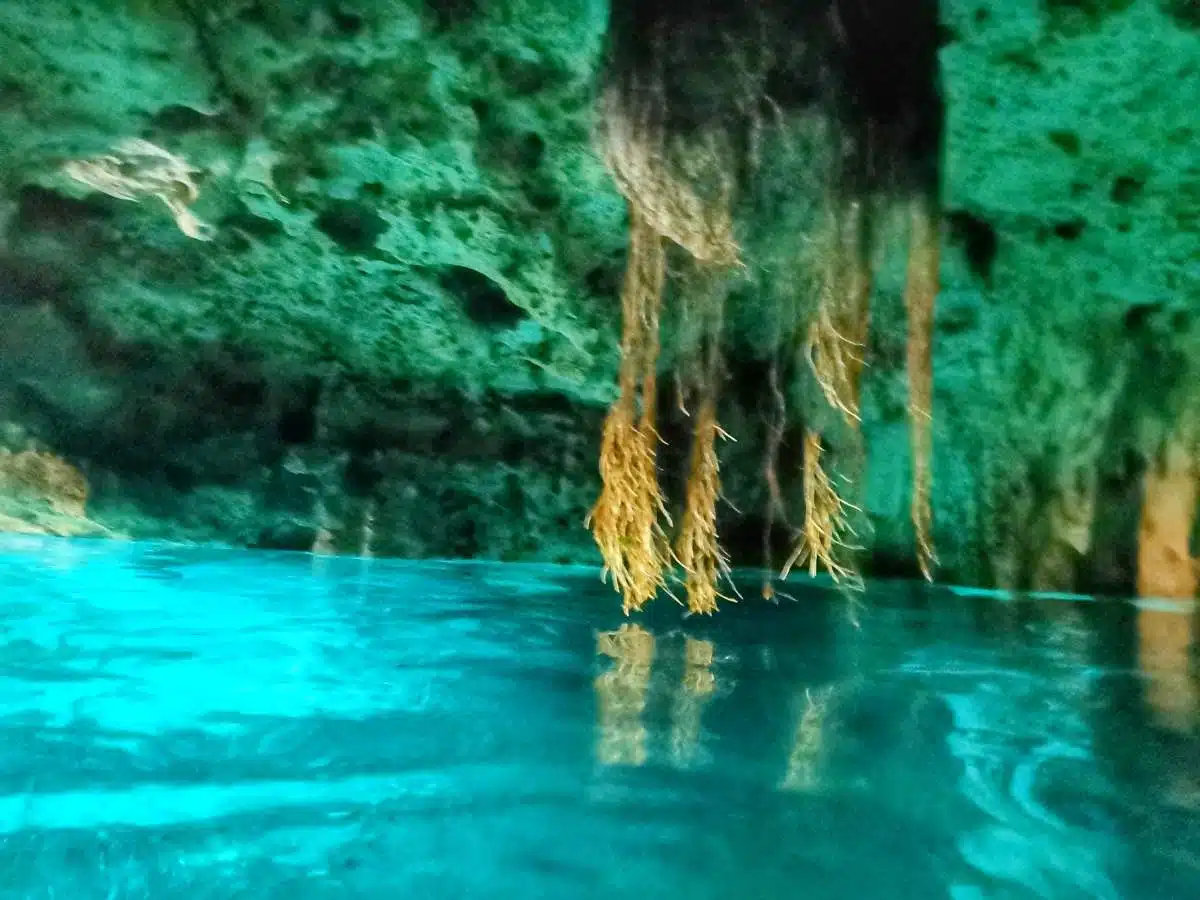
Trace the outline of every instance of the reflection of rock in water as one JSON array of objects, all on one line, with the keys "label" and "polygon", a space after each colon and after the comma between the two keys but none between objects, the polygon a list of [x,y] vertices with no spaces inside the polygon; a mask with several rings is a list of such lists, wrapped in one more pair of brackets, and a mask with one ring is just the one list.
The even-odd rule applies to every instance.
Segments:
[{"label": "reflection of rock in water", "polygon": [[1189,703],[1196,712],[1193,699],[1175,692],[1182,687],[1188,664],[1184,649],[1196,632],[1196,613],[1181,613],[1179,604],[1142,600],[1135,604],[1113,603],[1100,607],[1094,622],[1099,643],[1094,655],[1106,674],[1096,694],[1092,717],[1099,771],[1104,774],[1112,794],[1111,804],[1120,822],[1127,855],[1124,877],[1135,888],[1127,896],[1200,897],[1200,720],[1183,718]]},{"label": "reflection of rock in water", "polygon": [[1200,719],[1200,672],[1195,662],[1196,612],[1191,610],[1156,608],[1145,603],[1137,612],[1138,664],[1145,677],[1143,684],[1145,701],[1161,725],[1182,733],[1190,733]]},{"label": "reflection of rock in water", "polygon": [[618,630],[598,634],[597,653],[615,660],[615,665],[595,679],[600,731],[596,753],[601,764],[641,766],[646,760],[646,746],[647,732],[642,718],[657,644],[653,635],[636,624],[624,624]]}]

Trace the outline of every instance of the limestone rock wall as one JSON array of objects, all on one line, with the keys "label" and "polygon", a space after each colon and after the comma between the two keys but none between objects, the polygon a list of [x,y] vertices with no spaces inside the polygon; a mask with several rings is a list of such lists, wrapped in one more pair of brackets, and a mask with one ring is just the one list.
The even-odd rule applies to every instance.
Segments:
[{"label": "limestone rock wall", "polygon": [[[599,426],[613,387],[625,210],[591,148],[592,105],[606,10],[603,0],[209,0],[12,0],[0,10],[0,448],[60,457],[87,479],[86,527],[113,533],[358,552],[593,561],[582,520],[595,494]],[[1189,409],[1200,351],[1200,157],[1193,97],[1200,96],[1200,39],[1194,5],[1176,0],[946,0],[943,60],[949,103],[945,288],[937,318],[935,516],[945,578],[1049,587],[1129,585],[1141,472]],[[893,264],[880,282],[865,400],[876,571],[910,569],[900,278]],[[64,162],[101,156],[133,137],[162,148],[195,168],[195,216],[212,229],[210,241],[182,233],[164,202],[107,197],[62,173]],[[725,425],[740,441],[726,447],[730,543],[754,565],[759,446],[748,352],[734,361]],[[0,522],[36,522],[12,497],[0,501]]]}]

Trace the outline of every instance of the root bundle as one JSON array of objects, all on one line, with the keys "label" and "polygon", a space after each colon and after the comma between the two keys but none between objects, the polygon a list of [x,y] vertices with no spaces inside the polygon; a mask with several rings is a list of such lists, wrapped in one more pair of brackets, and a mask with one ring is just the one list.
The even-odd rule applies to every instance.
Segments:
[{"label": "root bundle", "polygon": [[[818,180],[828,193],[819,291],[809,302],[773,297],[780,310],[796,308],[770,352],[771,380],[766,456],[767,501],[764,553],[769,559],[771,524],[787,520],[779,467],[788,410],[780,377],[781,348],[800,348],[807,366],[788,366],[788,375],[810,374],[833,417],[805,410],[802,473],[804,521],[782,575],[799,566],[857,585],[855,522],[865,453],[859,388],[867,356],[875,220],[884,207],[912,203],[906,309],[913,482],[911,508],[918,564],[927,578],[933,569],[930,473],[932,396],[931,334],[938,283],[938,181],[943,112],[937,72],[938,20],[936,0],[920,0],[873,12],[786,0],[717,0],[698,6],[673,0],[611,0],[608,61],[600,107],[602,156],[630,210],[629,260],[622,300],[624,320],[619,393],[606,421],[601,449],[602,493],[588,520],[626,612],[638,610],[667,586],[671,567],[681,566],[689,612],[715,612],[730,565],[716,532],[720,486],[718,399],[723,293],[705,297],[697,355],[683,356],[695,366],[693,435],[683,509],[673,546],[667,535],[671,522],[657,476],[655,402],[660,320],[668,252],[684,255],[704,288],[745,264],[739,239],[775,225],[795,183]],[[798,152],[789,135],[821,143],[813,153]],[[774,160],[764,142],[781,137],[784,151]],[[763,189],[771,164],[776,180]]]},{"label": "root bundle", "polygon": [[611,576],[614,589],[622,595],[625,613],[639,610],[662,589],[667,589],[666,576],[672,560],[664,522],[669,525],[669,517],[659,485],[656,461],[657,430],[655,426],[657,378],[656,371],[659,347],[659,310],[665,273],[664,250],[661,237],[649,226],[637,207],[632,207],[630,253],[623,296],[623,329],[619,395],[604,424],[600,460],[602,492],[587,521],[603,557],[606,574]]}]

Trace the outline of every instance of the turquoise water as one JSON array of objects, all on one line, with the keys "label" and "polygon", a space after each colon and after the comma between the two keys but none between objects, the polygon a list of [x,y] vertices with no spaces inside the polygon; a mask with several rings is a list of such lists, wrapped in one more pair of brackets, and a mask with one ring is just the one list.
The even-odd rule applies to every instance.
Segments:
[{"label": "turquoise water", "polygon": [[6,538],[0,545],[0,898],[431,898],[752,898],[1135,898],[1200,896],[1200,688],[1187,656],[1195,617],[1186,607],[1063,599],[1008,600],[905,585],[874,586],[856,621],[833,593],[798,585],[779,607],[750,599],[710,620],[683,619],[668,600],[625,630],[613,594],[589,571],[477,564],[400,563],[147,545]]}]

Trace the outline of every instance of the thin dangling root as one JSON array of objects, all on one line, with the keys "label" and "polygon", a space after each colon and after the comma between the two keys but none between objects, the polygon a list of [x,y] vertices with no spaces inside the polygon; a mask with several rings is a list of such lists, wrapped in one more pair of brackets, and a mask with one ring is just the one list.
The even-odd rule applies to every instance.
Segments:
[{"label": "thin dangling root", "polygon": [[719,464],[715,446],[717,437],[730,437],[717,425],[715,400],[710,395],[703,402],[698,414],[692,448],[685,510],[675,546],[675,555],[684,571],[688,611],[692,613],[711,614],[718,609],[718,599],[736,602],[733,598],[719,592],[718,583],[730,575],[729,559],[719,544],[716,523],[716,508],[720,493]]},{"label": "thin dangling root", "polygon": [[717,421],[717,398],[722,369],[720,346],[724,309],[725,289],[723,274],[718,267],[700,265],[691,267],[685,294],[685,319],[693,319],[699,330],[698,341],[683,364],[687,376],[679,382],[679,407],[688,416],[685,394],[693,392],[698,398],[699,407],[695,416],[684,511],[673,552],[683,571],[689,613],[707,615],[716,612],[720,598],[735,603],[735,598],[719,592],[718,584],[723,580],[731,584],[729,558],[720,545],[717,530],[717,505],[721,495],[717,438],[731,439]]},{"label": "thin dangling root", "polygon": [[[818,308],[807,335],[807,357],[814,376],[829,405],[840,413],[849,432],[848,448],[857,471],[861,469],[862,448],[860,406],[860,386],[869,321],[871,278],[867,254],[867,213],[860,202],[832,211],[825,234],[830,240]],[[840,560],[841,552],[860,549],[847,542],[857,536],[846,519],[859,509],[841,496],[821,463],[824,450],[819,434],[810,430],[805,437],[803,480],[805,499],[805,519],[797,546],[785,564],[783,578],[796,563],[807,567],[811,576],[823,567],[836,581],[856,585],[862,582],[852,563]]]},{"label": "thin dangling root", "polygon": [[940,246],[936,218],[925,203],[919,201],[912,210],[909,256],[905,297],[908,319],[907,364],[909,383],[909,408],[913,482],[912,486],[911,515],[915,533],[917,560],[924,577],[930,581],[937,560],[932,540],[931,484],[932,420],[932,334],[935,302],[939,284]]},{"label": "thin dangling root", "polygon": [[803,481],[805,506],[805,520],[797,546],[784,564],[781,577],[786,578],[792,567],[798,565],[807,566],[810,576],[815,576],[819,568],[824,568],[835,581],[858,581],[858,575],[852,567],[837,560],[841,550],[855,551],[859,548],[847,541],[857,536],[847,520],[849,513],[862,511],[841,497],[821,465],[823,449],[819,435],[809,431],[805,436]]},{"label": "thin dangling root", "polygon": [[827,305],[822,303],[814,320],[810,326],[807,339],[808,358],[817,383],[829,404],[843,415],[849,424],[855,425],[861,420],[851,381],[851,371],[861,365],[861,346],[839,332],[830,315]]},{"label": "thin dangling root", "polygon": [[867,225],[866,212],[861,203],[854,203],[831,215],[826,228],[832,247],[828,250],[817,313],[808,330],[806,349],[809,363],[817,383],[830,406],[839,411],[850,429],[858,429],[860,422],[860,383],[869,324],[869,309],[871,286],[869,261],[866,257]]},{"label": "thin dangling root", "polygon": [[[619,395],[605,422],[600,458],[602,492],[586,521],[603,556],[606,576],[611,574],[613,586],[622,596],[624,613],[639,610],[661,590],[669,594],[666,576],[671,564],[671,551],[663,522],[670,523],[657,475],[655,414],[656,368],[659,345],[659,311],[665,275],[665,259],[662,240],[647,224],[636,206],[631,205],[630,257],[623,294],[623,329]],[[639,394],[641,402],[640,418],[636,410]]]},{"label": "thin dangling root", "polygon": [[623,597],[623,609],[626,614],[642,609],[661,590],[668,591],[666,575],[670,565],[670,552],[667,535],[660,521],[669,519],[657,480],[655,453],[656,433],[635,422],[627,404],[619,402],[611,411],[605,425],[601,448],[600,465],[603,490],[587,521],[604,560],[605,575],[611,575],[613,587]]},{"label": "thin dangling root", "polygon": [[783,439],[787,416],[786,400],[780,386],[778,358],[772,357],[768,372],[768,382],[772,405],[768,422],[763,469],[763,476],[767,491],[767,498],[762,537],[762,553],[764,572],[761,593],[764,600],[777,602],[780,595],[772,581],[774,574],[774,566],[772,562],[772,536],[774,524],[778,521],[788,526],[785,503],[779,479],[778,466],[779,454]]}]

